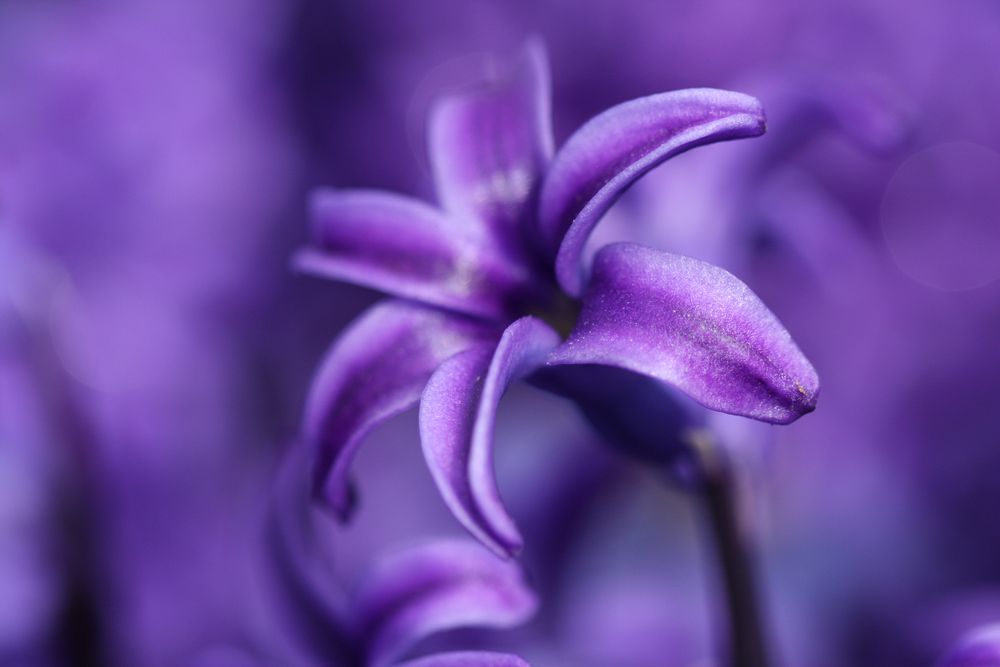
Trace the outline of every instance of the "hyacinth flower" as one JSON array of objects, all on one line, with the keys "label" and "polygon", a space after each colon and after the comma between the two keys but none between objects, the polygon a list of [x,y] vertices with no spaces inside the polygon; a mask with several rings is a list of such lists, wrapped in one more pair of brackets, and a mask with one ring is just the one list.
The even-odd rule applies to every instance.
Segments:
[{"label": "hyacinth flower", "polygon": [[456,651],[438,652],[414,658],[410,656],[423,640],[446,631],[462,628],[510,628],[529,620],[539,604],[517,563],[501,560],[482,546],[469,539],[433,539],[410,545],[378,558],[349,594],[337,587],[333,564],[337,546],[321,534],[330,528],[329,516],[316,510],[310,500],[302,456],[294,451],[277,476],[267,523],[268,570],[271,574],[273,611],[282,641],[274,641],[276,651],[287,654],[282,663],[375,667],[402,665],[409,667],[527,667],[527,663],[515,655],[485,651]]},{"label": "hyacinth flower", "polygon": [[[365,312],[334,344],[316,375],[306,410],[304,432],[314,449],[314,489],[343,517],[350,509],[349,463],[366,433],[381,421],[420,403],[420,432],[427,462],[448,507],[470,532],[501,555],[517,554],[523,540],[501,500],[491,465],[494,414],[504,389],[526,375],[570,394],[583,387],[585,412],[599,426],[615,420],[615,409],[598,409],[617,393],[608,376],[630,388],[642,384],[653,394],[670,384],[708,408],[778,424],[788,423],[815,408],[818,376],[774,315],[734,275],[707,263],[627,243],[603,247],[589,268],[582,261],[586,241],[606,210],[639,177],[673,155],[706,143],[760,135],[766,126],[757,100],[739,93],[706,89],[674,91],[626,102],[590,120],[555,153],[550,124],[548,75],[542,48],[529,43],[514,64],[476,91],[444,99],[433,110],[429,130],[430,157],[442,210],[394,193],[362,190],[319,190],[312,199],[313,245],[296,256],[297,267],[312,273],[375,288],[397,297]],[[648,448],[670,447],[668,433],[646,433],[640,417],[624,428],[638,438],[662,439]],[[662,411],[650,410],[644,417],[656,425]]]}]

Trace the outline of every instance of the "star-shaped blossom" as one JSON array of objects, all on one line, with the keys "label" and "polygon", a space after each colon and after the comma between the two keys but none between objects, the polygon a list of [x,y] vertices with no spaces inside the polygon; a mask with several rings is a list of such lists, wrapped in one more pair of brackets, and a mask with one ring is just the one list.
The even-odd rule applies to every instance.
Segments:
[{"label": "star-shaped blossom", "polygon": [[500,397],[513,381],[526,377],[577,399],[598,426],[615,420],[615,403],[629,411],[624,431],[659,441],[629,444],[644,450],[672,447],[671,433],[643,426],[664,419],[657,409],[639,413],[616,394],[620,380],[630,396],[638,383],[652,396],[669,384],[708,408],[773,423],[788,423],[815,408],[818,376],[779,321],[743,283],[724,270],[701,261],[623,242],[605,246],[587,267],[583,255],[590,234],[612,204],[638,178],[672,156],[706,143],[761,135],[766,125],[759,101],[739,93],[710,89],[680,90],[623,102],[587,122],[555,152],[551,128],[548,72],[542,48],[530,42],[511,66],[475,91],[442,99],[431,114],[429,143],[440,208],[384,191],[320,189],[312,198],[313,244],[297,256],[297,266],[313,273],[378,289],[396,297],[365,312],[334,344],[316,375],[306,410],[304,432],[314,448],[315,491],[343,516],[349,511],[349,466],[365,434],[378,423],[420,403],[420,432],[427,463],[448,506],[465,528],[498,553],[512,555],[521,548],[521,535],[502,503],[492,466],[493,424]]}]

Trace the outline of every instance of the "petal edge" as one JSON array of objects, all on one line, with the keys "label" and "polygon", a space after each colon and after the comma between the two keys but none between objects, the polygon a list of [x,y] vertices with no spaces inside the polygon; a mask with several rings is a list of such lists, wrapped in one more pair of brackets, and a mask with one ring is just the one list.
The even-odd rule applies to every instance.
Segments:
[{"label": "petal edge", "polygon": [[580,296],[584,283],[581,256],[590,233],[607,210],[639,177],[671,157],[702,144],[761,135],[765,130],[765,118],[759,101],[745,94],[713,89],[688,89],[648,96],[620,104],[593,118],[573,134],[556,154],[542,188],[539,212],[540,232],[546,245],[553,250],[556,258],[556,276],[563,289],[572,296]]}]

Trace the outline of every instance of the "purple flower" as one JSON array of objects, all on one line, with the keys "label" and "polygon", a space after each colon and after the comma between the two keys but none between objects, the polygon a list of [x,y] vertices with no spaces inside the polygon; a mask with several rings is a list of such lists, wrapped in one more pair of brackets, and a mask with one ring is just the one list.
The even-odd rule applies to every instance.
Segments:
[{"label": "purple flower", "polygon": [[509,628],[525,622],[535,613],[538,602],[517,564],[501,560],[472,540],[441,539],[424,541],[379,557],[347,596],[332,584],[331,541],[320,533],[330,532],[329,516],[316,512],[303,482],[307,472],[295,452],[277,478],[268,523],[268,543],[274,582],[274,612],[280,628],[294,633],[284,641],[287,651],[297,656],[293,663],[380,666],[401,665],[428,667],[527,667],[527,663],[516,656],[484,651],[435,654],[403,662],[423,640],[443,632],[463,628]]},{"label": "purple flower", "polygon": [[447,98],[434,107],[430,125],[431,161],[442,210],[399,195],[374,191],[319,191],[313,198],[314,245],[297,256],[297,266],[313,273],[375,288],[398,297],[365,313],[334,345],[317,374],[305,414],[305,434],[314,447],[316,488],[341,516],[349,511],[348,467],[359,442],[375,424],[420,402],[420,430],[427,463],[450,509],[467,529],[500,554],[516,554],[523,540],[499,497],[491,462],[493,421],[501,395],[512,381],[529,376],[571,395],[582,381],[560,382],[562,372],[603,366],[638,376],[656,390],[669,383],[708,408],[773,423],[788,423],[813,409],[818,391],[817,374],[776,318],[744,284],[720,267],[624,242],[601,248],[589,268],[582,260],[588,238],[604,213],[635,180],[667,158],[705,143],[760,135],[764,130],[764,115],[756,99],[737,93],[703,88],[659,94],[620,104],[586,123],[555,153],[549,121],[549,83],[542,49],[530,43],[510,70],[498,72],[478,91]]}]

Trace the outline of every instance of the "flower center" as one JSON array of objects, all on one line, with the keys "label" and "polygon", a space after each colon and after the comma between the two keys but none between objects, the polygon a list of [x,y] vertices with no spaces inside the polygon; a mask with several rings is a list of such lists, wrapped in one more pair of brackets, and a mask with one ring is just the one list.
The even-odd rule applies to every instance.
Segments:
[{"label": "flower center", "polygon": [[530,309],[528,314],[540,318],[548,324],[565,340],[574,329],[580,313],[581,307],[580,303],[559,290],[554,290],[554,295],[547,305]]}]

